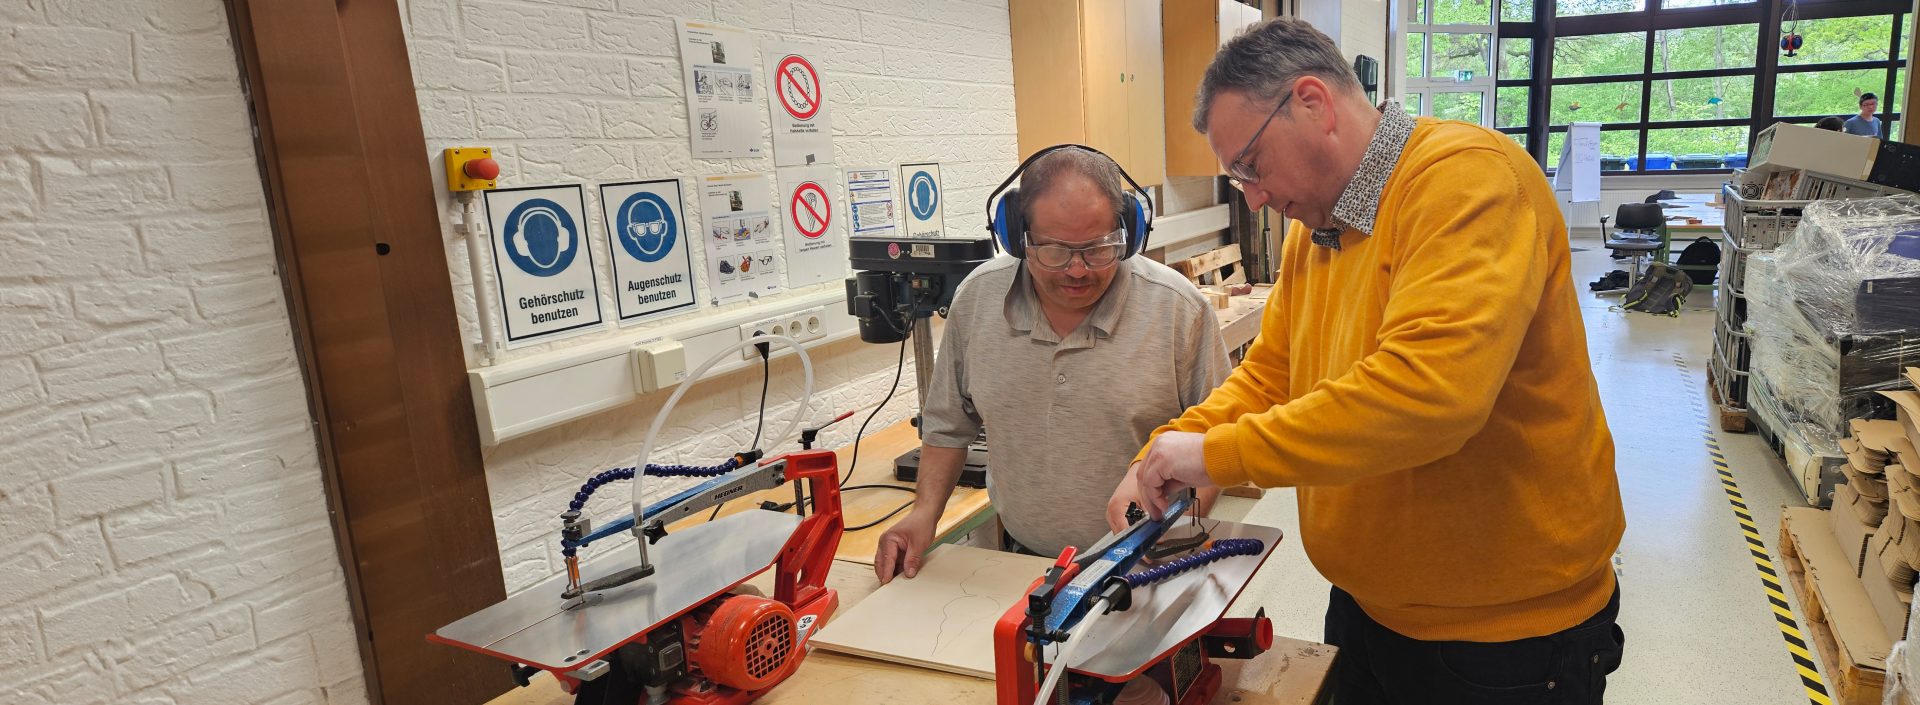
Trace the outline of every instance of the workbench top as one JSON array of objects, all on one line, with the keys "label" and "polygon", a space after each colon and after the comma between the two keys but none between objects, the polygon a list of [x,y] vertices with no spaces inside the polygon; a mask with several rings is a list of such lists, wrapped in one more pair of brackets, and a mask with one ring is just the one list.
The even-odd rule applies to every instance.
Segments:
[{"label": "workbench top", "polygon": [[[885,705],[908,703],[967,705],[992,705],[996,702],[993,681],[861,658],[815,649],[805,657],[797,673],[756,702],[765,705]],[[1227,686],[1214,702],[1241,705],[1309,705],[1319,701],[1337,650],[1330,646],[1276,636],[1272,650],[1251,661],[1221,661]],[[871,594],[879,585],[869,565],[847,561],[835,561],[826,584],[839,592],[840,610],[847,610]],[[530,687],[516,689],[492,701],[489,705],[571,705],[572,697],[560,689],[556,680],[541,674]],[[766,583],[770,574],[762,574],[748,584]]]}]

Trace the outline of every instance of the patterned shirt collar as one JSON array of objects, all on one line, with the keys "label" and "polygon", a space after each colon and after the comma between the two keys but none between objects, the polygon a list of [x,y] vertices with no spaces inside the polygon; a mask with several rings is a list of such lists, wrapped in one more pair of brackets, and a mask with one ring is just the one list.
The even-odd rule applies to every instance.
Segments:
[{"label": "patterned shirt collar", "polygon": [[1415,128],[1415,120],[1404,111],[1397,101],[1389,100],[1381,108],[1381,120],[1355,173],[1337,200],[1331,215],[1332,226],[1313,230],[1310,238],[1315,244],[1339,250],[1341,246],[1341,233],[1349,228],[1369,237],[1373,232],[1380,196]]}]

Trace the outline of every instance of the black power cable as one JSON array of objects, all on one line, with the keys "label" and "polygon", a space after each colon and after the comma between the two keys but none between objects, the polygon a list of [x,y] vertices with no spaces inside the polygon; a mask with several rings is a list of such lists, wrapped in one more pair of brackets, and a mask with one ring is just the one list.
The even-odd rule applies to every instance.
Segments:
[{"label": "black power cable", "polygon": [[[751,451],[759,451],[764,427],[765,415],[770,375],[769,347],[765,342],[756,346],[761,354],[763,365],[763,381],[758,410],[755,437],[750,447]],[[718,517],[726,502],[723,501],[714,508],[707,521],[712,521]]]},{"label": "black power cable", "polygon": [[871,522],[857,526],[845,528],[844,532],[855,532],[874,527],[890,519],[896,515],[912,506],[915,503],[911,500],[885,515]]},{"label": "black power cable", "polygon": [[904,358],[911,335],[919,319],[909,319],[908,325],[900,344],[895,376],[888,393],[864,420],[856,433],[847,473],[840,481],[840,489],[845,489],[857,465],[862,442],[869,424],[896,394],[904,371]]}]

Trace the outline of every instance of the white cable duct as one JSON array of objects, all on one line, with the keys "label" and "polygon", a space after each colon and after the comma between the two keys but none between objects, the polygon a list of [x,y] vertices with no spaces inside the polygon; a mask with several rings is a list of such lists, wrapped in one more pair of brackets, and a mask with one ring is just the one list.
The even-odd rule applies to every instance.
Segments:
[{"label": "white cable duct", "polygon": [[715,365],[752,345],[777,343],[795,351],[801,363],[803,372],[803,385],[801,398],[785,430],[772,438],[784,439],[792,435],[802,418],[809,413],[814,381],[814,373],[810,357],[799,341],[788,336],[758,335],[720,350],[699,365],[676,389],[655,417],[646,435],[635,465],[635,474],[632,484],[632,507],[636,521],[636,532],[646,523],[640,519],[644,516],[644,476],[657,436],[666,419],[683,395]]}]

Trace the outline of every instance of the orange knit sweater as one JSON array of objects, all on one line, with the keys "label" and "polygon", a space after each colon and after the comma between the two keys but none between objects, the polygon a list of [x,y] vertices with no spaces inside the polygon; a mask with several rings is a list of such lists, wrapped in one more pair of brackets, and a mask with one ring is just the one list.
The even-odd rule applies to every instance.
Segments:
[{"label": "orange knit sweater", "polygon": [[1570,272],[1569,243],[1553,192],[1532,158],[1502,134],[1467,124],[1422,118],[1383,192],[1372,236],[1348,230],[1339,251],[1311,244],[1308,231],[1296,224],[1287,239],[1277,285],[1263,313],[1261,334],[1230,378],[1203,402],[1159,430],[1203,431],[1206,469],[1220,485],[1298,486],[1301,540],[1312,562],[1332,583],[1348,591],[1373,619],[1401,634],[1421,640],[1504,641],[1562,631],[1600,611],[1616,586],[1609,562],[1625,527],[1611,440],[1593,376]]}]

